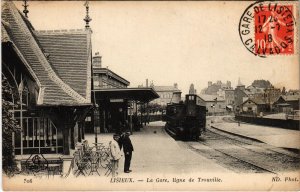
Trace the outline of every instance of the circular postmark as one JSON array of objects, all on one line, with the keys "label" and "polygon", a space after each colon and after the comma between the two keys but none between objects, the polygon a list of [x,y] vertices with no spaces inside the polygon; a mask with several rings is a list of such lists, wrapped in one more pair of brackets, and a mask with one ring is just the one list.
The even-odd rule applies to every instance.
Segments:
[{"label": "circular postmark", "polygon": [[264,1],[258,1],[248,6],[244,12],[240,19],[239,26],[239,32],[240,38],[246,48],[253,54],[261,57],[265,57],[271,55],[286,55],[295,53],[295,29],[296,21],[293,14],[294,10],[294,5],[290,3],[286,2]]}]

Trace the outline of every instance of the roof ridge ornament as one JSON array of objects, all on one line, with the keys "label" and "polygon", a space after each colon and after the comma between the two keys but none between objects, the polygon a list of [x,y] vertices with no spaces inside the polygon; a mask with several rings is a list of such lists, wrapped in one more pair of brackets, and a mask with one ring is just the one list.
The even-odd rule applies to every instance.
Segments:
[{"label": "roof ridge ornament", "polygon": [[86,0],[84,5],[86,8],[86,15],[84,19],[83,19],[86,23],[85,27],[86,29],[90,29],[89,21],[90,22],[92,20],[89,15],[89,2],[90,1]]},{"label": "roof ridge ornament", "polygon": [[24,13],[26,18],[28,18],[28,15],[27,15],[29,12],[27,8],[29,5],[27,3],[28,0],[24,0],[24,4],[22,5],[24,8],[23,13]]}]

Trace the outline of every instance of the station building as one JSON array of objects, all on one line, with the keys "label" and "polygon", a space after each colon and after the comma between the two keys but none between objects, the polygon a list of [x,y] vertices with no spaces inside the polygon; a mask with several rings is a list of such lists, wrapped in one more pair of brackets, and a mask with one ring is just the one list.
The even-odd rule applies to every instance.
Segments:
[{"label": "station building", "polygon": [[[91,115],[91,118],[87,118],[89,122],[85,123],[91,125],[86,127],[86,131],[92,133],[120,132],[125,130],[121,130],[120,123],[125,124],[123,123],[127,122],[127,129],[131,131],[135,130],[137,125],[133,125],[133,119],[137,119],[138,113],[138,108],[144,107],[148,103],[152,100],[159,97],[157,93],[151,88],[128,88],[130,82],[124,78],[107,68],[102,68],[101,57],[97,52],[93,59],[93,82],[92,97],[93,101],[97,107],[95,109]],[[144,116],[140,111],[139,115]],[[141,116],[139,119],[143,119]]]},{"label": "station building", "polygon": [[84,139],[84,122],[86,114],[92,109],[91,94],[91,69],[92,65],[91,50],[91,32],[89,28],[78,30],[36,31],[30,22],[16,7],[12,1],[7,1],[2,4],[2,11],[1,30],[2,36],[1,40],[2,46],[2,76],[6,79],[9,86],[13,93],[9,99],[15,106],[12,110],[13,118],[17,120],[22,130],[13,135],[13,145],[15,154],[21,158],[26,158],[26,154],[51,154],[70,155],[70,150],[75,148],[75,143]]},{"label": "station building", "polygon": [[75,150],[75,145],[84,141],[86,131],[93,130],[97,132],[111,132],[116,131],[119,127],[118,121],[129,121],[132,129],[133,105],[142,105],[158,97],[157,93],[151,88],[128,88],[130,82],[108,69],[101,67],[101,57],[96,55],[93,65],[91,36],[92,32],[88,23],[90,19],[87,12],[85,28],[73,30],[53,30],[39,31],[34,29],[26,14],[22,14],[11,1],[5,1],[2,5],[1,35],[2,53],[2,76],[13,93],[7,99],[15,105],[11,110],[13,117],[18,123],[21,128],[21,132],[16,132],[12,137],[13,148],[17,159],[23,160],[34,154],[51,154],[51,158],[70,158],[71,150]]}]

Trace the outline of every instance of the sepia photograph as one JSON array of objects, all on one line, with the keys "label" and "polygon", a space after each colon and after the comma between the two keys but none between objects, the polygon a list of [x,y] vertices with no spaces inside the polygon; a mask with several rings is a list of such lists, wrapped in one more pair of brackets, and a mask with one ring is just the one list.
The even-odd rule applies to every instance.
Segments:
[{"label": "sepia photograph", "polygon": [[99,1],[34,1],[28,0],[16,1],[2,0],[1,11],[2,151],[2,189],[6,191],[75,191],[134,191],[185,191],[234,190],[249,191],[300,190],[300,148],[299,25],[299,1]]}]

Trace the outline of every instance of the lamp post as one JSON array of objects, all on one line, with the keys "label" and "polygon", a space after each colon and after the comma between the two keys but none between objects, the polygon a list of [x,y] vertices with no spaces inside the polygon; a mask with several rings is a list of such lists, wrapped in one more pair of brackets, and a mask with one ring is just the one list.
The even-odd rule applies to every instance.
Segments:
[{"label": "lamp post", "polygon": [[213,116],[215,116],[215,104],[213,104],[212,103],[211,108],[213,108]]},{"label": "lamp post", "polygon": [[214,100],[215,104],[213,105],[214,107],[214,117],[215,115],[215,108],[217,104],[217,96]]},{"label": "lamp post", "polygon": [[133,104],[130,100],[129,103],[129,107],[127,108],[129,108],[130,122],[130,131],[132,135],[133,130],[131,129],[133,128],[132,123],[134,122],[132,122],[133,108],[132,104],[133,106]]},{"label": "lamp post", "polygon": [[[95,137],[95,144],[97,147],[98,139],[98,134],[97,131],[98,133],[97,126],[94,125]],[[95,110],[98,112],[96,114],[99,116],[96,118],[99,118],[99,125],[100,127],[100,122],[99,113],[100,115],[99,105],[97,104],[95,104]]]},{"label": "lamp post", "polygon": [[21,82],[18,88],[19,95],[20,99],[20,119],[21,135],[21,155],[23,155],[23,108],[22,104],[23,106],[23,101],[22,101],[24,85],[23,80],[22,73],[21,76]]}]

